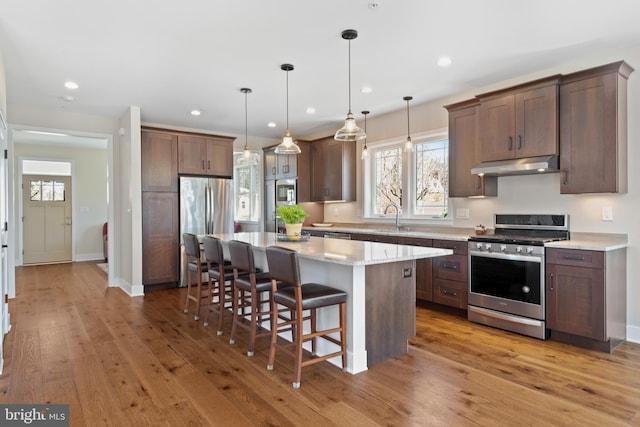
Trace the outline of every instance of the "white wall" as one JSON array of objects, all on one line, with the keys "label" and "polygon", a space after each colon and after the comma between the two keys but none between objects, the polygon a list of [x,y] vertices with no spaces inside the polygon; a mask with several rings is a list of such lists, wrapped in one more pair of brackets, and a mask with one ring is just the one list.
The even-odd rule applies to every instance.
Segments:
[{"label": "white wall", "polygon": [[[640,46],[595,57],[588,57],[516,79],[485,87],[474,89],[458,95],[428,103],[411,105],[412,134],[448,126],[448,117],[443,105],[465,100],[475,95],[559,73],[566,74],[620,60],[624,60],[637,70],[628,79],[628,190],[627,194],[560,195],[560,174],[525,176],[500,177],[498,181],[498,197],[483,199],[457,198],[451,200],[450,212],[455,213],[455,208],[468,208],[470,212],[469,220],[453,218],[453,227],[472,227],[477,224],[493,225],[493,213],[568,213],[570,217],[570,228],[572,232],[625,233],[629,237],[628,258],[627,295],[628,338],[640,343],[640,288],[636,279],[640,274],[640,248],[637,243],[640,239],[640,226],[635,209],[640,209],[640,167],[635,167],[640,161],[640,105]],[[392,114],[376,117],[374,110],[367,119],[368,143],[399,136],[406,137],[406,112],[401,110]],[[358,194],[358,202],[341,204],[325,205],[325,222],[362,222],[362,194]],[[613,207],[614,220],[609,222],[601,221],[601,209],[604,205]],[[358,162],[359,189],[362,189],[362,165]]]},{"label": "white wall", "polygon": [[[18,163],[20,158],[50,160],[73,161],[73,179],[74,197],[73,201],[74,211],[72,212],[74,233],[75,251],[74,260],[78,261],[103,259],[103,251],[102,228],[107,219],[107,153],[106,149],[93,149],[62,147],[57,147],[50,145],[24,144],[14,144],[14,171],[20,171]],[[16,176],[14,183],[15,188],[16,200],[21,196],[21,178]],[[16,218],[20,217],[16,213]]]},{"label": "white wall", "polygon": [[6,77],[2,52],[0,50],[0,110],[5,118],[7,117],[6,94]]}]

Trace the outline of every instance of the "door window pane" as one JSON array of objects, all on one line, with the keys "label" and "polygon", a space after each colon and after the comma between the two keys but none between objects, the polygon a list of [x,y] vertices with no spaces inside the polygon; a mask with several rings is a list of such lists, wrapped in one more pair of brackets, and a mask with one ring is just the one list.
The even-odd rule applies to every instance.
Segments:
[{"label": "door window pane", "polygon": [[53,181],[32,180],[30,183],[30,201],[44,201],[48,202],[55,201],[65,201],[65,186],[63,182]]}]

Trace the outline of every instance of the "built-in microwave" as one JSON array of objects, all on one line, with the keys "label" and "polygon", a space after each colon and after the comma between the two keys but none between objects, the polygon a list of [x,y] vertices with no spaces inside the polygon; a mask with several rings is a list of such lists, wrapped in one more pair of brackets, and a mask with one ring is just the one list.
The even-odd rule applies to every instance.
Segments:
[{"label": "built-in microwave", "polygon": [[288,179],[286,180],[276,180],[276,204],[296,204],[296,179]]}]

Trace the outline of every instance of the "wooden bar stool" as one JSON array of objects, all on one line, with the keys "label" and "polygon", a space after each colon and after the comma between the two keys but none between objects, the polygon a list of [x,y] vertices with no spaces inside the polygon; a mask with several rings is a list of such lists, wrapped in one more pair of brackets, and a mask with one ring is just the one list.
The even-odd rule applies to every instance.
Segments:
[{"label": "wooden bar stool", "polygon": [[[208,284],[205,286],[202,280],[202,274],[208,271],[206,262],[201,259],[200,242],[195,234],[187,233],[183,233],[183,239],[185,250],[187,272],[187,294],[185,304],[184,313],[189,313],[189,301],[196,301],[196,307],[194,320],[199,320],[200,309],[203,299],[210,298],[210,290]],[[195,272],[197,276],[197,282],[195,290],[192,295],[192,274]]]},{"label": "wooden bar stool", "polygon": [[[234,274],[233,320],[229,344],[234,344],[237,327],[241,327],[249,331],[248,356],[253,356],[256,337],[269,335],[269,331],[258,333],[257,330],[261,323],[270,320],[272,311],[270,294],[271,288],[271,280],[268,272],[261,272],[257,270],[255,265],[253,248],[251,244],[231,239],[228,243],[230,256]],[[246,316],[250,317],[248,324],[245,320]],[[267,309],[262,308],[267,305]]]},{"label": "wooden bar stool", "polygon": [[[295,358],[293,388],[300,388],[302,367],[317,363],[338,356],[342,356],[342,368],[346,369],[346,309],[347,293],[343,291],[324,285],[315,283],[301,283],[298,255],[295,251],[280,247],[272,246],[265,249],[272,286],[272,295],[274,311],[272,318],[270,354],[267,369],[273,370],[277,347]],[[339,327],[317,331],[316,312],[318,308],[326,307],[339,304]],[[316,356],[316,338],[323,338],[339,346],[341,350],[322,356]],[[293,341],[289,343],[278,344],[278,333],[282,331],[284,326],[287,330],[293,326]],[[277,323],[281,318],[278,314],[278,303],[292,310],[292,320]],[[303,342],[311,340],[313,358],[303,361]],[[310,311],[310,332],[305,335],[303,329],[303,313],[306,309]],[[339,333],[339,340],[328,334]],[[288,286],[276,286],[280,282]]]},{"label": "wooden bar stool", "polygon": [[218,324],[217,335],[222,335],[223,317],[226,312],[232,314],[234,277],[233,268],[230,264],[225,262],[222,244],[220,240],[212,236],[204,236],[202,240],[207,267],[210,295],[207,311],[204,321],[204,326],[208,326],[209,317],[212,312],[218,315]]}]

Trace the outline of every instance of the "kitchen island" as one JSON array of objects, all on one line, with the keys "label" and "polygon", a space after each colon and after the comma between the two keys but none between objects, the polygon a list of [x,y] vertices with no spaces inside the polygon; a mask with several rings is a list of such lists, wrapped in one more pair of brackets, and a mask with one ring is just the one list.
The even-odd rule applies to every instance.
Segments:
[{"label": "kitchen island", "polygon": [[[296,250],[299,256],[302,281],[322,283],[347,292],[347,371],[353,374],[364,371],[370,366],[381,361],[407,352],[409,339],[415,335],[415,259],[450,255],[452,251],[447,249],[314,237],[304,241],[280,241],[276,233],[249,232],[213,235],[222,240],[226,251],[226,241],[239,240],[252,244],[255,249],[256,264],[267,270],[265,248],[274,245]],[[327,325],[337,325],[338,307],[329,307],[318,312],[318,325],[320,329]],[[331,343],[320,340],[318,344],[318,354],[326,354],[334,350]],[[340,367],[340,357],[329,360]]]}]

